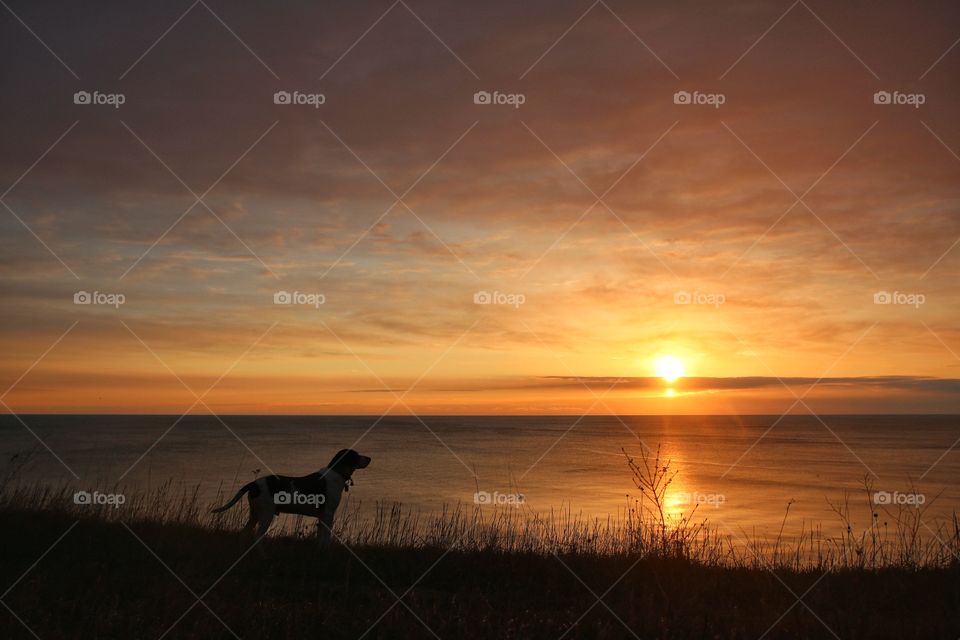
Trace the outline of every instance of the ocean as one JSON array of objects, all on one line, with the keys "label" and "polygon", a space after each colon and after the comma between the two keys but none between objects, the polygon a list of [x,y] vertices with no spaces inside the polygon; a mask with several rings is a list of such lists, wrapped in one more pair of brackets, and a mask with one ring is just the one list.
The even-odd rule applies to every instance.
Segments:
[{"label": "ocean", "polygon": [[187,416],[21,415],[25,425],[10,415],[0,418],[0,464],[7,465],[12,455],[38,449],[19,482],[68,483],[86,491],[122,486],[126,492],[170,482],[187,487],[199,485],[202,500],[211,504],[260,474],[302,475],[321,469],[338,449],[351,447],[374,459],[369,468],[359,471],[347,499],[363,512],[379,503],[399,502],[405,508],[429,515],[458,503],[472,507],[476,502],[543,513],[566,511],[588,518],[621,518],[630,501],[638,497],[623,451],[637,458],[645,446],[660,453],[677,473],[665,497],[670,517],[687,516],[696,505],[695,519],[737,535],[769,537],[778,534],[789,506],[785,529],[788,534],[817,525],[830,534],[842,526],[833,508],[848,499],[859,526],[870,525],[871,510],[885,520],[902,508],[922,510],[925,523],[960,511],[960,445],[960,418],[953,416],[858,415],[817,416],[525,416],[497,417],[443,416],[400,417],[354,416]]}]

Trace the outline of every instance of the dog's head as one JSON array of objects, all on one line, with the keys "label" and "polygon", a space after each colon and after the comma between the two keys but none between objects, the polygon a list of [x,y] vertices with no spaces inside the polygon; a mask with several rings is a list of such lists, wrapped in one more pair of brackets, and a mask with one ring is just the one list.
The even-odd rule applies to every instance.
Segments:
[{"label": "dog's head", "polygon": [[333,458],[327,468],[334,470],[346,479],[350,479],[353,472],[357,469],[362,469],[367,467],[371,461],[370,457],[362,455],[352,449],[341,449]]}]

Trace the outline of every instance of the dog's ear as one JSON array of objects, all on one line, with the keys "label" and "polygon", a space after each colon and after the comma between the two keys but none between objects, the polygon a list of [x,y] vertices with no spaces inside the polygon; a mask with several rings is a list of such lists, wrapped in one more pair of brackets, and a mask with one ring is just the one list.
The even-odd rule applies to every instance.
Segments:
[{"label": "dog's ear", "polygon": [[350,455],[353,451],[350,449],[340,449],[334,456],[331,461],[329,465],[331,468],[350,463]]},{"label": "dog's ear", "polygon": [[337,466],[352,469],[357,469],[366,468],[370,462],[370,458],[362,455],[352,449],[341,449],[333,458],[329,466],[333,468]]}]

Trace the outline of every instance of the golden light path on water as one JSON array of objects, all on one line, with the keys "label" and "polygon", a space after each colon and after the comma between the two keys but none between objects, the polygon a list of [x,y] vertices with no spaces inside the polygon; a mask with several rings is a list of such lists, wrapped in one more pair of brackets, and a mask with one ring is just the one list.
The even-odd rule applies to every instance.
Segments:
[{"label": "golden light path on water", "polygon": [[[664,494],[663,510],[669,524],[678,524],[684,517],[689,518],[699,499],[699,495],[691,491],[681,474],[675,474],[669,470],[668,475],[670,482]],[[661,378],[666,385],[662,395],[667,398],[675,398],[678,394],[673,385],[686,374],[686,368],[684,362],[680,357],[669,353],[656,356],[653,360],[653,368],[655,375]],[[675,446],[669,449],[661,451],[662,465],[672,460],[680,460],[687,459],[688,452],[679,450]],[[673,465],[668,465],[673,469]]]}]

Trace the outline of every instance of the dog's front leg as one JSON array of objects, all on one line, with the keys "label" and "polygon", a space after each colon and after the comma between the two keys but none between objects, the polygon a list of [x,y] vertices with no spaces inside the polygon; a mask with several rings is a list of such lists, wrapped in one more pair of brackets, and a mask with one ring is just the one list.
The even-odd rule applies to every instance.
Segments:
[{"label": "dog's front leg", "polygon": [[333,514],[327,511],[325,511],[318,519],[317,527],[318,529],[318,540],[321,547],[324,548],[329,547],[332,538]]}]

